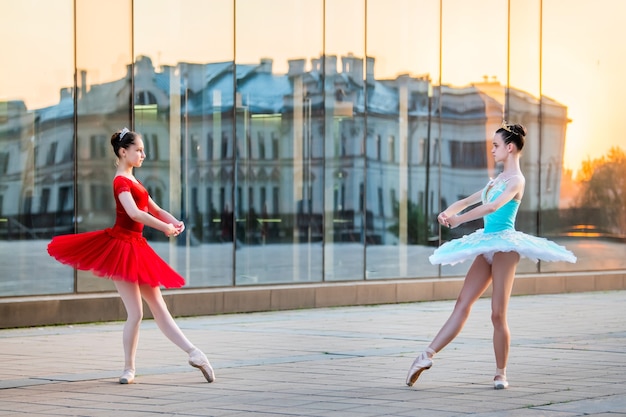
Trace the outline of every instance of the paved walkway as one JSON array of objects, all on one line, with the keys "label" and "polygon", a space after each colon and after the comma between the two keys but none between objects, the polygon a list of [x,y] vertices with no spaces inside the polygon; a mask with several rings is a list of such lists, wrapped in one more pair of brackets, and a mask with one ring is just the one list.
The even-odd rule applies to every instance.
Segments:
[{"label": "paved walkway", "polygon": [[118,385],[117,380],[122,367],[121,322],[8,330],[0,330],[0,416],[260,416],[363,417],[374,416],[534,416],[567,417],[587,415],[613,417],[626,414],[626,291],[514,297],[511,301],[509,320],[513,335],[508,373],[511,389],[494,391],[491,381],[495,369],[491,343],[489,299],[480,299],[461,335],[437,356],[434,366],[411,388],[405,385],[406,372],[417,353],[422,350],[448,316],[454,303],[449,301],[216,316],[179,319],[178,323],[190,339],[208,354],[218,378],[212,385],[205,382],[200,372],[186,364],[186,355],[169,342],[150,320],[143,323],[137,359],[138,373],[135,385]]}]

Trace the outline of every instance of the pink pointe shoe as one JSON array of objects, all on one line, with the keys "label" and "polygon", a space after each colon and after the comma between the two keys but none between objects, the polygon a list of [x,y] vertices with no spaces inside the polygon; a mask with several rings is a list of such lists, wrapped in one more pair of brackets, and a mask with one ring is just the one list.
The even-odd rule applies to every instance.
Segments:
[{"label": "pink pointe shoe", "polygon": [[188,363],[192,366],[199,369],[202,373],[207,381],[210,383],[215,381],[215,375],[213,369],[210,364],[206,356],[203,352],[196,348],[189,355],[189,359]]},{"label": "pink pointe shoe", "polygon": [[432,359],[428,356],[426,352],[422,352],[414,361],[410,368],[407,376],[406,383],[408,386],[412,386],[417,380],[421,373],[425,370],[430,369],[433,363]]}]

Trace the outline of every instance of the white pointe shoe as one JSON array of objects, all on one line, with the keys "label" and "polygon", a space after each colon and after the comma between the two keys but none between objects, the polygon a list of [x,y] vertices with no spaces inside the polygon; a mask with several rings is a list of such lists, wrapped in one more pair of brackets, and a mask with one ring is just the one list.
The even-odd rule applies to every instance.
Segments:
[{"label": "white pointe shoe", "polygon": [[203,374],[206,380],[210,383],[215,381],[215,375],[213,369],[210,364],[206,356],[203,352],[198,349],[196,349],[189,354],[189,359],[188,363],[192,366],[198,368]]},{"label": "white pointe shoe", "polygon": [[135,370],[133,369],[125,369],[119,379],[119,383],[122,384],[130,384],[134,383],[135,374]]},{"label": "white pointe shoe", "polygon": [[494,378],[494,389],[498,390],[501,389],[506,389],[510,386],[507,380],[505,375],[499,374],[497,374]]},{"label": "white pointe shoe", "polygon": [[427,352],[422,352],[414,361],[410,368],[407,376],[406,383],[408,386],[412,386],[417,380],[421,373],[425,370],[430,369],[433,363],[432,359],[428,357]]}]

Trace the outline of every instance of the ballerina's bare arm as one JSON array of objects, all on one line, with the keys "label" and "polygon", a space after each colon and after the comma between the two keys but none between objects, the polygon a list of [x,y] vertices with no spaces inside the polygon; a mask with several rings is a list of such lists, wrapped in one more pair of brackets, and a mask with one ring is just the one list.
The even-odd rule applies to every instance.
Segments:
[{"label": "ballerina's bare arm", "polygon": [[477,203],[481,201],[481,195],[482,191],[478,191],[473,194],[463,199],[457,201],[450,205],[448,208],[438,215],[437,219],[440,224],[444,226],[451,227],[449,222],[450,218],[451,218],[468,207]]},{"label": "ballerina's bare arm", "polygon": [[180,234],[185,228],[184,223],[176,218],[170,213],[162,208],[149,196],[148,205],[148,212],[152,214],[155,217],[164,222],[173,224],[176,229]]},{"label": "ballerina's bare arm", "polygon": [[462,214],[448,218],[449,227],[455,227],[461,224],[484,217],[486,215],[492,213],[514,198],[520,199],[523,194],[525,180],[520,176],[516,176],[509,179],[504,190],[495,200],[478,206]]},{"label": "ballerina's bare arm", "polygon": [[128,215],[132,220],[161,231],[168,236],[174,235],[177,233],[177,229],[175,225],[164,221],[150,214],[139,209],[134,200],[130,191],[123,191],[117,197]]}]

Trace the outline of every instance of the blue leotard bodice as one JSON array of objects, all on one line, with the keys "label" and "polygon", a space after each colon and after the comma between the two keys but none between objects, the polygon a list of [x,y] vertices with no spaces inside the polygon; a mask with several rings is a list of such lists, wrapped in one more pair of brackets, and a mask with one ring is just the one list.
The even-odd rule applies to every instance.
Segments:
[{"label": "blue leotard bodice", "polygon": [[[485,216],[484,217],[484,233],[492,233],[507,230],[514,230],[516,216],[520,205],[520,200],[512,199],[495,211]],[[506,187],[506,180],[495,179],[497,180],[491,180],[483,190],[482,195],[482,203],[484,204],[493,201],[500,196]]]}]

